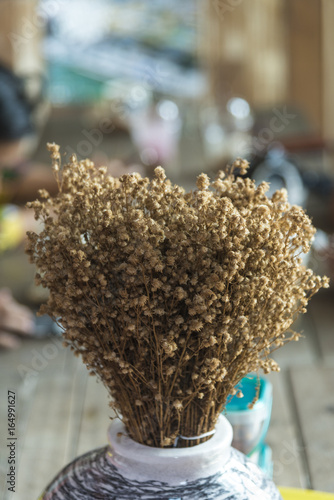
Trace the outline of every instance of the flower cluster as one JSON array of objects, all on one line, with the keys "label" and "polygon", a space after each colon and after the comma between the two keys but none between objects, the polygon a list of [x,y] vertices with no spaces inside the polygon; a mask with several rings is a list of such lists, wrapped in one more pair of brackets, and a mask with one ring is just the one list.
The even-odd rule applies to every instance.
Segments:
[{"label": "flower cluster", "polygon": [[[288,205],[286,191],[278,191],[270,199],[265,195],[269,185],[262,183],[257,188],[251,179],[234,176],[234,167],[245,173],[248,164],[240,159],[225,173],[221,171],[213,182],[204,173],[197,178],[197,189],[188,193],[168,180],[162,167],[156,168],[153,181],[134,173],[115,179],[107,176],[104,168],[96,169],[90,160],[79,161],[73,156],[68,164],[61,168],[59,146],[49,145],[60,192],[52,199],[45,190],[40,192],[41,199],[30,204],[34,208],[36,218],[44,221],[41,234],[28,233],[27,253],[38,268],[37,283],[51,290],[48,302],[40,311],[59,319],[64,329],[65,343],[81,356],[91,373],[99,376],[108,389],[114,406],[121,415],[129,433],[134,440],[147,445],[162,447],[172,446],[177,436],[197,436],[212,429],[230,394],[235,394],[235,386],[248,372],[262,370],[266,373],[280,369],[270,356],[273,350],[300,336],[290,329],[298,314],[305,311],[309,298],[322,287],[328,287],[328,279],[317,276],[302,265],[301,254],[308,251],[315,231],[310,220],[300,207]],[[191,446],[198,442],[179,439],[178,446]]]}]

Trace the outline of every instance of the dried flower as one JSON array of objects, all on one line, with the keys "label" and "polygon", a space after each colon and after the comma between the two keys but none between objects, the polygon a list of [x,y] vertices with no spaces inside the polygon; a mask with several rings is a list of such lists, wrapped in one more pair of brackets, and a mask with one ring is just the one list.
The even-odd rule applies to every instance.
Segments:
[{"label": "dried flower", "polygon": [[[271,351],[300,336],[290,329],[298,314],[304,312],[309,299],[322,287],[328,287],[328,279],[317,276],[302,265],[299,254],[309,249],[315,231],[303,209],[288,205],[285,190],[278,191],[270,198],[266,197],[267,183],[256,186],[251,179],[234,177],[234,168],[245,174],[247,162],[239,159],[226,173],[219,173],[213,183],[204,173],[197,178],[197,190],[188,193],[168,181],[162,168],[158,166],[152,181],[137,174],[125,175],[118,179],[107,176],[104,168],[96,169],[90,160],[78,161],[74,156],[61,168],[59,147],[51,143],[49,148],[60,192],[52,199],[44,190],[42,200],[31,203],[36,217],[45,223],[40,234],[28,233],[27,253],[38,268],[37,281],[51,291],[48,302],[40,311],[58,319],[64,328],[64,341],[82,358],[90,373],[98,375],[109,389],[113,407],[121,413],[129,433],[135,441],[154,446],[171,446],[178,435],[196,436],[213,429],[229,395],[237,393],[235,386],[247,373],[261,369],[266,373],[280,369],[270,357]],[[178,446],[193,446],[193,441],[179,440]]]}]

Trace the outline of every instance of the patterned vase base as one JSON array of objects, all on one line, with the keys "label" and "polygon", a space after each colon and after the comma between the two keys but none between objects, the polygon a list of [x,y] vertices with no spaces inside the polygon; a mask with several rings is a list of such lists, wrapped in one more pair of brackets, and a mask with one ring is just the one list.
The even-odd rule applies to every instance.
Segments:
[{"label": "patterned vase base", "polygon": [[123,476],[120,472],[110,461],[110,448],[107,446],[87,453],[76,459],[72,463],[65,467],[47,488],[39,500],[159,500],[281,500],[281,497],[273,482],[264,476],[257,466],[250,461],[241,453],[232,449],[230,457],[220,473],[174,486],[162,481],[131,480]]}]

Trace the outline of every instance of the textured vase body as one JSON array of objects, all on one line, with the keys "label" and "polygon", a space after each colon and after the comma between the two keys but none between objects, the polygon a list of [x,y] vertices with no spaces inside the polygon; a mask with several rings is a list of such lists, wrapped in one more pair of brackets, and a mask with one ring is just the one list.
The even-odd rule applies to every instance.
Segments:
[{"label": "textured vase body", "polygon": [[280,494],[271,480],[267,479],[257,466],[250,461],[242,454],[231,447],[232,429],[225,417],[220,417],[216,427],[216,433],[209,441],[190,448],[174,448],[164,449],[148,447],[135,442],[127,436],[123,424],[117,420],[113,421],[109,429],[109,445],[83,455],[64,468],[43,493],[40,500],[91,500],[95,499],[114,500],[189,500],[281,500]]}]

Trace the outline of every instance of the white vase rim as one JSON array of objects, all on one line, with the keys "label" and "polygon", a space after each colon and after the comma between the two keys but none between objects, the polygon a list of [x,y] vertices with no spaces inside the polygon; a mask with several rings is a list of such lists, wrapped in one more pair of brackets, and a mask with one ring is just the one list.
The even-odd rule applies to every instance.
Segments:
[{"label": "white vase rim", "polygon": [[183,448],[161,448],[144,445],[137,442],[130,438],[122,421],[118,418],[113,420],[108,429],[108,440],[111,447],[117,454],[124,456],[132,456],[130,457],[140,456],[146,463],[150,462],[154,463],[156,459],[162,460],[165,458],[169,460],[179,458],[193,458],[209,454],[221,453],[225,450],[229,449],[231,445],[233,435],[232,426],[224,415],[220,415],[215,428],[215,432],[211,438],[205,442],[191,447]]}]

